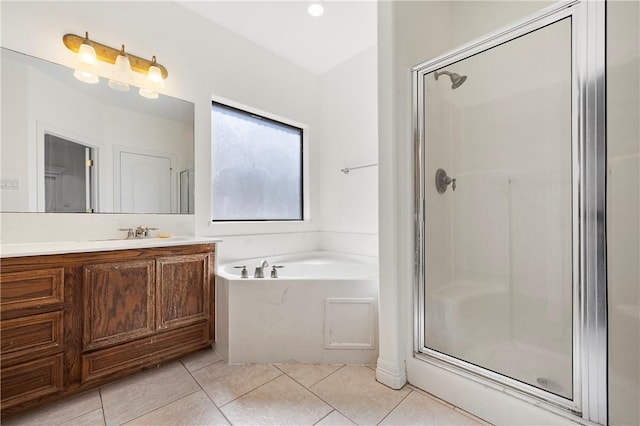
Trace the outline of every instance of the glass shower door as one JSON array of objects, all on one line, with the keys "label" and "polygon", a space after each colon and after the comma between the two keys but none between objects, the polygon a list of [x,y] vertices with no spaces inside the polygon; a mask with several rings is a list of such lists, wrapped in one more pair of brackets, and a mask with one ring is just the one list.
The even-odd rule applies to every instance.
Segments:
[{"label": "glass shower door", "polygon": [[467,363],[570,400],[574,399],[573,354],[573,284],[574,274],[572,205],[572,58],[571,17],[561,20],[459,61],[421,75],[424,164],[424,237],[423,241],[424,275],[422,327],[424,347],[453,360]]}]

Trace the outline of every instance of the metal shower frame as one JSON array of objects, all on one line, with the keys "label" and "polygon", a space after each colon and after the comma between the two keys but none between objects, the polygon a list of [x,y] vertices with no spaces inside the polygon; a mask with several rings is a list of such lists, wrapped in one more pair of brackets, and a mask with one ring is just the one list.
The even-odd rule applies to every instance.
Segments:
[{"label": "metal shower frame", "polygon": [[[606,222],[605,57],[605,0],[572,0],[553,5],[513,24],[413,68],[414,207],[415,251],[414,288],[414,356],[420,359],[576,421],[607,424],[607,331]],[[571,18],[572,84],[571,142],[572,186],[573,353],[573,399],[568,399],[483,368],[430,349],[425,346],[425,277],[424,246],[425,202],[424,137],[424,75],[566,18]]]}]

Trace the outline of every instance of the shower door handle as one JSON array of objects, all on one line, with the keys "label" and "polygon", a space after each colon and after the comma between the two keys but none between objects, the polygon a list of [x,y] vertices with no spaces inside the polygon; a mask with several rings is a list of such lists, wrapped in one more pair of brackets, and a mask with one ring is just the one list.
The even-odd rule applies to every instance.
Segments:
[{"label": "shower door handle", "polygon": [[436,172],[435,178],[435,182],[436,188],[438,193],[443,194],[447,189],[448,185],[452,184],[451,185],[453,192],[456,188],[456,179],[449,177],[444,169],[440,168]]}]

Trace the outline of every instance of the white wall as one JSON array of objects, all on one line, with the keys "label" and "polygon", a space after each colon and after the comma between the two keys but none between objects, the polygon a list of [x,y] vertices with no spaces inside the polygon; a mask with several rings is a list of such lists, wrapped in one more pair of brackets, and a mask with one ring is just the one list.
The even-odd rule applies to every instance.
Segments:
[{"label": "white wall", "polygon": [[377,210],[378,198],[377,166],[352,171],[347,176],[341,172],[341,168],[377,163],[378,156],[377,113],[377,48],[372,46],[320,76],[321,147],[320,154],[320,173],[322,177],[320,196],[321,227],[324,235],[323,244],[329,249],[368,255],[376,255],[378,218]]},{"label": "white wall", "polygon": [[609,324],[609,420],[611,425],[640,425],[640,322],[640,125],[638,121],[640,113],[640,2],[610,1],[607,5],[607,149],[608,163],[607,186],[607,232]]},{"label": "white wall", "polygon": [[[238,36],[173,2],[129,2],[116,4],[110,2],[5,2],[0,3],[2,24],[1,40],[4,47],[69,66],[73,65],[75,55],[63,45],[62,36],[66,33],[82,34],[86,30],[97,41],[114,46],[124,43],[131,53],[146,57],[153,55],[170,71],[164,93],[195,103],[196,213],[195,217],[119,215],[73,215],[78,225],[59,232],[36,233],[24,226],[36,217],[43,229],[59,230],[70,221],[62,215],[43,215],[8,213],[1,215],[3,242],[36,241],[47,239],[84,239],[88,228],[98,238],[112,238],[120,235],[114,228],[141,224],[152,226],[160,222],[166,231],[176,233],[186,231],[203,235],[234,235],[252,233],[308,232],[319,230],[318,176],[319,136],[319,86],[318,77]],[[311,216],[309,222],[210,227],[210,102],[213,94],[309,125]]]}]

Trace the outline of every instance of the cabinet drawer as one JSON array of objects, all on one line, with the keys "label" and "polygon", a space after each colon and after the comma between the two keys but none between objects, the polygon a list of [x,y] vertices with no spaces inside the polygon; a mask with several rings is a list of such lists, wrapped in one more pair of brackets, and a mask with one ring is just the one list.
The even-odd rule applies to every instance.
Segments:
[{"label": "cabinet drawer", "polygon": [[12,310],[35,308],[63,303],[64,299],[63,283],[64,283],[64,268],[51,268],[38,270],[4,273],[0,277],[0,312],[4,312]]},{"label": "cabinet drawer", "polygon": [[63,355],[60,354],[1,369],[1,383],[2,405],[3,409],[43,396],[61,391],[63,387]]},{"label": "cabinet drawer", "polygon": [[55,352],[61,350],[63,341],[63,313],[60,311],[1,321],[0,326],[0,337],[2,357],[3,362],[20,357],[42,355],[44,351]]},{"label": "cabinet drawer", "polygon": [[203,347],[210,343],[209,336],[209,325],[207,321],[202,323],[158,334],[154,336],[123,344],[113,347],[96,351],[82,356],[82,381],[85,382],[116,374],[125,371],[132,371],[156,363],[173,356],[178,356]]}]

